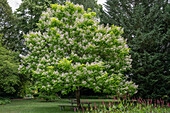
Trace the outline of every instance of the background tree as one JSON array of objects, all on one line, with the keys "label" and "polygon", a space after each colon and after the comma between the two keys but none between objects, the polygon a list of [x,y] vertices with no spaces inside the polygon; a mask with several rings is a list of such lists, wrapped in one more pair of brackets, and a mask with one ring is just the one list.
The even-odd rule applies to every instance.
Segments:
[{"label": "background tree", "polygon": [[71,2],[73,2],[75,4],[83,5],[85,11],[87,11],[89,7],[93,12],[96,12],[96,15],[99,16],[100,14],[100,9],[102,6],[98,4],[97,5],[97,0],[71,0]]},{"label": "background tree", "polygon": [[18,40],[17,36],[17,32],[15,28],[16,26],[13,24],[16,23],[16,19],[15,19],[13,14],[12,13],[11,7],[9,5],[7,1],[8,0],[0,0],[0,27],[1,25],[0,29],[0,33],[4,35],[2,35],[3,40],[2,45],[8,49],[14,50],[15,51],[19,48],[20,42]]},{"label": "background tree", "polygon": [[0,35],[0,96],[11,97],[23,96],[24,94],[25,88],[26,82],[27,84],[26,77],[28,77],[22,74],[18,74],[18,72],[19,62],[17,58],[19,54],[17,52],[13,52],[4,48],[1,44],[2,40],[2,38]]},{"label": "background tree", "polygon": [[166,95],[170,95],[169,82],[170,78],[169,73],[169,56],[168,51],[170,38],[169,37],[170,30],[169,29],[170,5],[167,0],[111,0],[107,0],[105,6],[107,10],[106,11],[105,15],[109,15],[103,21],[103,23],[107,23],[114,24],[122,27],[125,29],[125,33],[122,35],[128,40],[128,44],[131,49],[132,60],[133,59],[132,65],[132,69],[129,73],[130,76],[135,83],[139,85],[139,90],[137,96],[140,96],[144,98],[161,98]]},{"label": "background tree", "polygon": [[16,17],[17,17],[19,22],[17,26],[19,26],[21,32],[23,33],[27,33],[31,30],[35,30],[37,27],[36,23],[37,23],[42,12],[43,11],[45,11],[50,5],[50,1],[48,0],[22,0],[22,2],[20,6],[16,11],[16,13],[15,11]]},{"label": "background tree", "polygon": [[17,52],[10,52],[13,51],[17,51],[22,50],[23,47],[20,46],[21,42],[19,41],[17,36],[18,34],[17,32],[15,22],[16,24],[16,20],[12,12],[11,8],[8,3],[7,0],[0,0],[0,34],[1,32],[0,39],[0,80],[0,95],[3,96],[20,96],[24,94],[25,86],[27,82],[28,76],[27,76],[23,74],[18,74],[17,69],[19,65],[19,53]]},{"label": "background tree", "polygon": [[39,30],[35,32],[31,32],[25,36],[26,44],[29,48],[30,51],[28,55],[22,57],[23,61],[22,60],[23,65],[18,69],[25,73],[32,73],[37,81],[36,83],[39,89],[43,92],[45,91],[51,94],[54,92],[62,91],[62,94],[66,94],[72,91],[76,91],[77,105],[80,105],[80,88],[87,87],[97,92],[116,93],[123,94],[128,93],[132,96],[135,92],[137,87],[132,81],[125,81],[126,79],[122,73],[131,67],[131,60],[129,54],[129,49],[126,44],[126,42],[121,36],[122,32],[123,32],[121,28],[113,26],[111,27],[102,27],[97,20],[95,12],[85,12],[83,8],[78,5],[70,4],[72,3],[67,2],[65,6],[54,4],[51,9],[47,9],[47,12],[43,12],[38,24]]},{"label": "background tree", "polygon": [[7,0],[0,0],[0,27],[1,25],[0,31],[1,31],[10,24],[9,22],[11,21],[12,15],[12,11],[8,3],[7,4]]},{"label": "background tree", "polygon": [[15,29],[11,30],[12,31],[18,31],[17,34],[18,41],[20,42],[21,48],[20,52],[22,52],[22,54],[26,54],[27,49],[24,45],[24,41],[25,41],[23,37],[23,34],[25,34],[29,32],[31,30],[35,30],[37,27],[36,23],[37,23],[42,12],[43,11],[45,11],[50,5],[50,1],[48,0],[22,0],[22,2],[18,9],[14,12],[16,20],[15,25]]}]

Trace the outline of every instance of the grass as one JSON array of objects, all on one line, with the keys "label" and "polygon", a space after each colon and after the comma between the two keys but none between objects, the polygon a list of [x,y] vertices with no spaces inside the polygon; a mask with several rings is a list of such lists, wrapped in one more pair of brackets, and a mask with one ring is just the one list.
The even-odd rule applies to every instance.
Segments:
[{"label": "grass", "polygon": [[[36,100],[32,99],[30,100],[26,99],[28,100],[12,100],[10,104],[2,105],[0,105],[0,113],[75,113],[73,109],[65,107],[67,108],[63,111],[61,111],[59,106],[57,105],[66,105],[66,104],[70,105],[69,100],[67,99],[61,99],[56,102],[42,102],[42,100]],[[113,101],[113,99],[99,99],[101,100],[97,99],[81,99],[82,102],[88,102],[86,101],[93,103],[92,105],[94,105],[95,102],[96,104],[97,105],[102,104],[104,100],[105,103],[109,103],[109,101]],[[168,113],[170,109],[168,107]]]},{"label": "grass", "polygon": [[4,105],[0,105],[0,113],[74,113],[74,111],[69,108],[66,108],[65,111],[60,111],[60,107],[59,109],[58,105],[63,104],[65,105],[67,100],[64,100],[62,99],[57,102],[42,102],[39,100],[12,100],[10,104]]},{"label": "grass", "polygon": [[[0,113],[74,113],[74,110],[70,108],[68,108],[66,107],[64,111],[61,111],[59,106],[57,105],[66,105],[66,104],[70,105],[71,104],[67,102],[70,100],[66,99],[63,99],[59,100],[56,102],[42,102],[42,100],[38,100],[30,99],[32,100],[25,99],[27,100],[20,99],[22,100],[12,100],[10,104],[2,105],[0,105]],[[93,103],[94,102],[98,103],[99,102],[101,101],[98,99],[88,99],[88,101]],[[81,99],[81,101],[83,101],[87,102],[87,99]],[[105,99],[104,98],[105,102],[109,102],[109,99]],[[101,102],[103,100],[102,98]]]}]

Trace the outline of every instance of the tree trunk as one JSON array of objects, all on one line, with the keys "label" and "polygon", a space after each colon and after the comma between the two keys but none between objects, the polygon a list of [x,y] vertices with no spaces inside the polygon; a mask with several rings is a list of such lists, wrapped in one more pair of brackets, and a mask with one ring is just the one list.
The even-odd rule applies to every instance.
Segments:
[{"label": "tree trunk", "polygon": [[76,95],[77,107],[78,105],[80,109],[81,108],[80,99],[80,91],[79,87],[77,87],[76,94]]}]

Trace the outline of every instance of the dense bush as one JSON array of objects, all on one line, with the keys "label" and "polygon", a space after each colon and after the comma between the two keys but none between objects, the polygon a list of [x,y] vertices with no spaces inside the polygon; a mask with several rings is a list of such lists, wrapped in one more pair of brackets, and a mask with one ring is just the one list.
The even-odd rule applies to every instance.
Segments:
[{"label": "dense bush", "polygon": [[4,105],[12,102],[11,101],[11,100],[7,98],[0,97],[0,105]]},{"label": "dense bush", "polygon": [[40,99],[47,101],[57,101],[61,98],[59,96],[55,95],[49,95],[45,94],[41,94],[37,97]]},{"label": "dense bush", "polygon": [[4,48],[1,44],[2,41],[0,37],[0,95],[3,96],[9,96],[9,97],[13,96],[17,96],[21,94],[23,90],[21,89],[24,89],[24,84],[25,86],[24,82],[22,85],[22,79],[23,81],[22,77],[25,78],[25,77],[21,76],[23,75],[18,73],[19,62],[20,61],[16,58],[19,57],[19,54],[15,52],[13,52]]}]

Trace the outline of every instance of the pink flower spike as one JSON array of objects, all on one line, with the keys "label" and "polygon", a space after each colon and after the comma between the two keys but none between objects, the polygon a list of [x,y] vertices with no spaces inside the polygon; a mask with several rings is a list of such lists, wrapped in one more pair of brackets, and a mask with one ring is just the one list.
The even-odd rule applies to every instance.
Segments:
[{"label": "pink flower spike", "polygon": [[168,103],[167,102],[167,106],[170,107],[170,104]]},{"label": "pink flower spike", "polygon": [[84,113],[84,109],[83,106],[81,106],[83,111],[83,113]]},{"label": "pink flower spike", "polygon": [[146,103],[145,99],[143,102],[146,104]]},{"label": "pink flower spike", "polygon": [[153,103],[153,107],[155,107],[155,103]]},{"label": "pink flower spike", "polygon": [[162,106],[164,107],[164,99],[162,102]]},{"label": "pink flower spike", "polygon": [[88,101],[87,99],[87,103],[90,103]]},{"label": "pink flower spike", "polygon": [[109,104],[107,105],[108,107],[109,109]]},{"label": "pink flower spike", "polygon": [[152,104],[152,100],[151,98],[150,104]]},{"label": "pink flower spike", "polygon": [[92,110],[93,110],[92,104],[91,106]]},{"label": "pink flower spike", "polygon": [[74,108],[74,112],[76,112],[76,108]]},{"label": "pink flower spike", "polygon": [[119,105],[119,100],[117,96],[117,102]]},{"label": "pink flower spike", "polygon": [[149,106],[149,98],[147,102],[148,104]]},{"label": "pink flower spike", "polygon": [[103,105],[105,105],[104,100],[103,101]]}]

